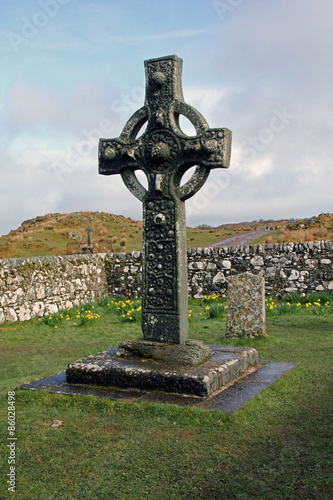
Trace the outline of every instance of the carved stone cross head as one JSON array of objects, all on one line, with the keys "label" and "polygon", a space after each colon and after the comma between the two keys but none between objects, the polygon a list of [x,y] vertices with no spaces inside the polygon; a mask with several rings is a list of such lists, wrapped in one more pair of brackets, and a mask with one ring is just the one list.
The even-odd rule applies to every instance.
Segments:
[{"label": "carved stone cross head", "polygon": [[[182,202],[194,195],[204,183],[211,169],[220,167],[228,168],[230,162],[231,142],[231,133],[227,128],[210,129],[202,115],[194,108],[184,102],[182,90],[182,59],[174,55],[145,61],[146,79],[146,92],[145,105],[132,115],[126,124],[120,136],[115,139],[101,139],[99,149],[99,173],[106,175],[120,173],[125,184],[136,197],[143,201],[148,194],[135,175],[135,170],[141,169],[148,177],[148,192],[167,193],[171,190]],[[193,124],[197,134],[191,137],[184,134],[179,125],[179,115],[183,115]],[[197,165],[194,175],[186,184],[180,187],[181,178],[188,169]],[[142,136],[137,137],[140,130],[147,121],[147,127]]]},{"label": "carved stone cross head", "polygon": [[[144,106],[132,115],[126,124],[120,136],[114,139],[100,139],[99,150],[99,173],[105,175],[120,174],[127,187],[143,204],[143,277],[142,300],[142,328],[145,339],[161,342],[184,343],[188,337],[186,227],[184,201],[192,196],[202,187],[212,168],[229,168],[231,147],[231,131],[225,128],[211,129],[201,114],[194,108],[184,102],[181,77],[182,61],[178,56],[173,55],[145,61],[146,79],[146,94]],[[184,115],[194,126],[197,135],[189,136],[183,133],[179,124],[179,115]],[[148,181],[148,190],[141,184],[135,174],[135,170],[143,170]],[[193,176],[182,186],[181,180],[185,172],[196,165]],[[138,134],[146,123],[146,129],[143,134]]]}]

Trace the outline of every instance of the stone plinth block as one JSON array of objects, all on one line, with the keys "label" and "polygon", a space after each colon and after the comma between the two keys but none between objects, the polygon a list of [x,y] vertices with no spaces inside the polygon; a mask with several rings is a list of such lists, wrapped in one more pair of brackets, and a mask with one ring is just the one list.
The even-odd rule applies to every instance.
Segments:
[{"label": "stone plinth block", "polygon": [[243,273],[228,279],[228,302],[226,326],[226,337],[246,337],[253,338],[266,335],[265,308],[265,282],[264,278],[250,273]]},{"label": "stone plinth block", "polygon": [[209,357],[207,361],[196,366],[191,366],[178,363],[141,358],[131,359],[122,358],[114,355],[114,350],[105,351],[74,362],[68,365],[66,372],[67,382],[73,384],[80,384],[127,388],[135,388],[145,390],[192,395],[203,397],[209,396],[218,391],[257,364],[258,357],[256,349],[251,348],[231,347],[223,346],[219,347],[215,346],[209,350]]},{"label": "stone plinth block", "polygon": [[208,360],[209,354],[209,347],[204,345],[202,341],[189,340],[184,343],[186,344],[179,345],[150,341],[139,339],[140,340],[128,341],[121,343],[116,354],[117,357],[128,358],[137,357],[147,359],[152,359],[162,361],[179,363],[181,364],[194,366]]}]

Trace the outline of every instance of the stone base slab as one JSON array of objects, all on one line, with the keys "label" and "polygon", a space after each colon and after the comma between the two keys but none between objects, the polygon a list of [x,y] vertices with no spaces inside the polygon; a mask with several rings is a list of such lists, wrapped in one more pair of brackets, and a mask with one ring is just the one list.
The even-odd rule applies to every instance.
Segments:
[{"label": "stone base slab", "polygon": [[194,366],[208,360],[209,356],[209,347],[201,341],[191,340],[186,341],[184,344],[174,344],[164,343],[141,339],[131,341],[126,341],[120,344],[116,356],[122,358],[139,358],[150,359],[168,362],[172,362],[181,364]]},{"label": "stone base slab", "polygon": [[223,346],[214,346],[209,352],[209,356],[207,361],[196,366],[190,366],[178,363],[141,358],[127,359],[114,355],[114,350],[105,351],[74,362],[68,365],[66,372],[67,382],[71,384],[82,384],[126,388],[133,388],[152,391],[158,391],[203,397],[207,397],[231,383],[238,377],[257,364],[258,356],[257,351],[252,348],[247,348]]}]

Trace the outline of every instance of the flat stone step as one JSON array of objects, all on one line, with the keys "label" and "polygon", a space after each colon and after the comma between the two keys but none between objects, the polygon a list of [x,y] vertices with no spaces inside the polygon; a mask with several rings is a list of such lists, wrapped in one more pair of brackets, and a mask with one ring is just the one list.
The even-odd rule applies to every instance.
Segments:
[{"label": "flat stone step", "polygon": [[144,390],[207,397],[220,390],[248,371],[251,367],[256,366],[258,358],[257,351],[252,348],[221,346],[210,346],[208,361],[196,366],[190,366],[169,362],[146,359],[123,359],[116,356],[116,349],[101,352],[76,361],[68,365],[66,372],[67,382],[71,384],[81,384]]}]

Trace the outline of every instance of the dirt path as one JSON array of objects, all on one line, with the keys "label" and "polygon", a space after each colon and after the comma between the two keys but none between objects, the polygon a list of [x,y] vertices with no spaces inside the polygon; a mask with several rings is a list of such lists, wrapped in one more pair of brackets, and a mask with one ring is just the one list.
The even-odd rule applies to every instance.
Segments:
[{"label": "dirt path", "polygon": [[272,231],[266,230],[262,230],[260,231],[255,231],[241,234],[221,240],[221,241],[208,245],[209,247],[232,246],[238,246],[245,245],[250,243],[259,237],[269,233]]}]

